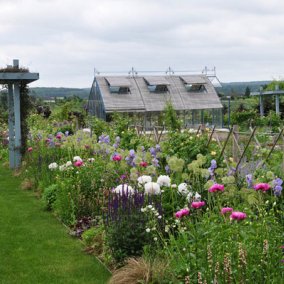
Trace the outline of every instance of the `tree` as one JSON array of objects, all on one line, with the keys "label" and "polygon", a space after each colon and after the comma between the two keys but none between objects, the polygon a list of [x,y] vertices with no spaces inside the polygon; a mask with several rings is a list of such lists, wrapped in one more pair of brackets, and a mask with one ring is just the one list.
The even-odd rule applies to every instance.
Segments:
[{"label": "tree", "polygon": [[249,97],[251,92],[250,88],[247,86],[245,90],[245,95],[243,96],[248,97]]}]

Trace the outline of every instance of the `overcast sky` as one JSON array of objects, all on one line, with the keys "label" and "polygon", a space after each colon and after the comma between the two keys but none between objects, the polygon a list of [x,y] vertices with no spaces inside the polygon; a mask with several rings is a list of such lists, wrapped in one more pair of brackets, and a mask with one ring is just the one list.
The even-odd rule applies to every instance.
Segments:
[{"label": "overcast sky", "polygon": [[133,67],[138,70],[166,70],[170,65],[173,70],[201,71],[206,66],[210,68],[216,66],[218,77],[222,82],[284,79],[284,0],[79,0],[0,0],[0,67],[5,67],[15,58],[20,59],[20,65],[27,67],[32,71],[40,73],[40,80],[31,84],[31,86],[79,87],[91,87],[95,68],[101,72],[108,71],[128,71]]}]

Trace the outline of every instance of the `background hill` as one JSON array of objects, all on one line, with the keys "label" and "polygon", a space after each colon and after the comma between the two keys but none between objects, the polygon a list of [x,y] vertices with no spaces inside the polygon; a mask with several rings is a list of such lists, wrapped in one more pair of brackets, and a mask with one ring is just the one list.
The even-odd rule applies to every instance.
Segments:
[{"label": "background hill", "polygon": [[89,95],[90,91],[90,88],[68,88],[42,87],[33,87],[35,88],[30,88],[30,95],[45,99],[56,97],[65,97],[67,98],[73,96],[77,96],[83,99],[87,99]]},{"label": "background hill", "polygon": [[[83,99],[88,99],[89,94],[90,92],[90,88],[67,88],[61,87],[63,88],[47,87],[35,87],[30,89],[30,94],[43,99],[47,99],[57,97],[65,97],[67,98],[73,96],[77,96]],[[218,93],[222,96],[241,96],[245,95],[248,87],[250,92],[259,91],[260,86],[264,86],[270,83],[272,81],[254,81],[252,82],[236,82],[222,83],[222,87],[216,88]]]}]

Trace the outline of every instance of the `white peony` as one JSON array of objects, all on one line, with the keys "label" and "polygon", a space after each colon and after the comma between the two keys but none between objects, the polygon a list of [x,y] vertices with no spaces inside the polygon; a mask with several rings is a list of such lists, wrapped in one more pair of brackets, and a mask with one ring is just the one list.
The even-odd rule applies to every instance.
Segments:
[{"label": "white peony", "polygon": [[188,193],[189,192],[187,187],[189,186],[185,183],[181,183],[180,185],[179,183],[178,190],[178,191],[181,195],[186,196]]},{"label": "white peony", "polygon": [[133,188],[129,185],[125,184],[122,184],[118,186],[112,191],[114,192],[121,195],[123,194],[127,194],[130,195],[134,193],[135,192]]},{"label": "white peony", "polygon": [[198,201],[201,199],[201,195],[200,194],[196,192],[194,198],[197,202]]},{"label": "white peony", "polygon": [[152,182],[152,177],[147,175],[145,175],[138,177],[138,179],[137,180],[139,184],[144,184],[150,182]]},{"label": "white peony", "polygon": [[58,164],[55,162],[53,163],[52,163],[47,167],[51,170],[54,170],[58,168]]},{"label": "white peony", "polygon": [[160,185],[157,183],[153,182],[149,182],[144,185],[146,195],[147,194],[152,194],[157,195],[161,194]]},{"label": "white peony", "polygon": [[89,128],[83,128],[82,132],[83,131],[85,133],[91,133],[91,129]]},{"label": "white peony", "polygon": [[67,161],[65,165],[67,166],[65,167],[69,167],[72,166],[72,162],[71,161]]},{"label": "white peony", "polygon": [[157,183],[161,186],[165,186],[169,187],[171,183],[171,180],[169,176],[167,175],[160,175],[157,180]]},{"label": "white peony", "polygon": [[186,195],[186,200],[189,202],[191,202],[193,195],[193,193],[192,192],[188,192],[187,197]]},{"label": "white peony", "polygon": [[80,156],[75,156],[73,159],[74,162],[79,161],[83,161]]},{"label": "white peony", "polygon": [[64,171],[66,169],[66,165],[61,165],[60,167],[59,165],[59,170],[62,171]]}]

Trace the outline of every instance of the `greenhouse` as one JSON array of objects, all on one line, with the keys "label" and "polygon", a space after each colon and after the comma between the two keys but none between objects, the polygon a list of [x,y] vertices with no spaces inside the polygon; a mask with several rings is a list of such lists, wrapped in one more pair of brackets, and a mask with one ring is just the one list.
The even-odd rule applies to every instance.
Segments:
[{"label": "greenhouse", "polygon": [[150,75],[144,76],[136,74],[132,76],[108,76],[96,75],[94,79],[90,93],[88,104],[88,111],[89,113],[107,121],[110,119],[110,115],[116,112],[125,114],[136,119],[136,123],[142,125],[147,128],[154,126],[163,125],[161,114],[165,108],[166,104],[170,103],[183,121],[185,127],[202,124],[222,126],[222,105],[215,89],[209,78],[205,74],[197,75]]}]

